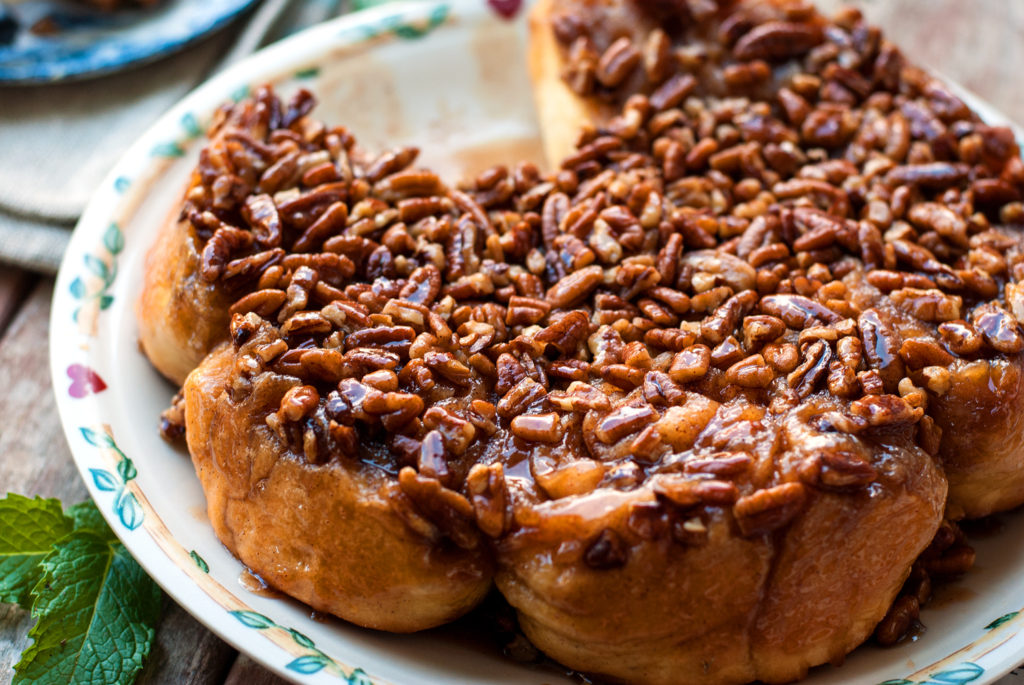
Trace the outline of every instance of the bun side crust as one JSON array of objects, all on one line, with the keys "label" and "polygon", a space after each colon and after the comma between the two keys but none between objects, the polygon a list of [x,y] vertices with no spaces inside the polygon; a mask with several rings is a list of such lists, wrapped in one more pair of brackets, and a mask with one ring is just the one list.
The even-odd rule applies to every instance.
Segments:
[{"label": "bun side crust", "polygon": [[519,613],[520,624],[529,638],[543,651],[568,666],[615,679],[639,683],[676,683],[682,673],[691,683],[744,683],[756,678],[750,659],[750,632],[759,598],[769,573],[772,548],[766,539],[747,540],[734,535],[727,515],[719,509],[708,522],[708,544],[689,548],[669,539],[631,544],[626,565],[616,569],[592,569],[577,559],[561,561],[558,552],[575,540],[592,538],[607,528],[628,539],[627,519],[631,503],[655,500],[652,492],[643,490],[627,493],[597,494],[568,503],[556,500],[536,509],[544,521],[532,532],[518,534],[503,544],[497,586]]},{"label": "bun side crust", "polygon": [[215,344],[226,339],[229,321],[228,308],[229,303],[215,283],[208,283],[200,276],[200,255],[197,248],[198,240],[194,230],[187,221],[179,221],[175,213],[161,228],[156,241],[147,254],[142,292],[136,305],[136,316],[139,327],[139,340],[144,352],[159,372],[179,386]]},{"label": "bun side crust", "polygon": [[888,611],[909,573],[912,562],[929,545],[942,518],[947,485],[934,460],[917,447],[887,448],[876,455],[875,465],[879,472],[878,486],[857,494],[820,493],[778,542],[771,575],[754,628],[752,653],[757,680],[773,683],[789,682],[804,677],[810,667],[840,659],[865,641]]},{"label": "bun side crust", "polygon": [[937,423],[943,427],[943,437],[939,455],[943,463],[950,487],[949,518],[976,518],[1011,509],[1024,503],[1024,370],[1024,358],[1018,356],[995,360],[959,361],[951,370],[952,384],[947,394],[933,399],[930,410]]},{"label": "bun side crust", "polygon": [[238,358],[229,344],[217,348],[188,378],[184,388],[189,450],[207,498],[209,518],[219,539],[239,559],[273,587],[321,611],[332,613],[358,625],[393,632],[412,632],[444,624],[466,613],[482,599],[491,586],[492,565],[483,549],[469,551],[448,548],[415,535],[394,512],[380,490],[389,476],[364,463],[331,463],[314,467],[284,450],[264,419],[298,381],[267,372],[260,375],[246,398],[234,402],[230,391]]},{"label": "bun side crust", "polygon": [[[654,684],[678,683],[681,672],[694,683],[788,682],[803,677],[809,668],[842,657],[869,637],[898,594],[916,558],[931,542],[943,516],[947,485],[933,458],[912,444],[910,430],[881,438],[841,436],[813,428],[826,405],[812,399],[783,418],[768,418],[757,440],[767,446],[756,462],[777,464],[776,486],[755,492],[756,497],[797,489],[792,521],[776,529],[756,528],[723,505],[683,510],[707,537],[680,542],[676,528],[645,539],[631,521],[632,511],[665,503],[656,475],[638,490],[623,492],[604,490],[529,505],[530,494],[520,494],[516,516],[522,527],[499,544],[497,585],[518,612],[523,629],[539,648],[566,665],[623,681]],[[800,487],[796,478],[809,456],[828,453],[861,456],[878,475],[868,488],[858,491]],[[595,566],[595,540],[617,540],[610,567]]]},{"label": "bun side crust", "polygon": [[563,60],[551,26],[552,11],[555,0],[538,0],[531,12],[529,18],[529,37],[528,64],[546,160],[551,168],[555,168],[574,151],[576,138],[584,126],[591,125],[601,117],[601,109],[595,102],[579,97],[566,84],[562,77]]}]

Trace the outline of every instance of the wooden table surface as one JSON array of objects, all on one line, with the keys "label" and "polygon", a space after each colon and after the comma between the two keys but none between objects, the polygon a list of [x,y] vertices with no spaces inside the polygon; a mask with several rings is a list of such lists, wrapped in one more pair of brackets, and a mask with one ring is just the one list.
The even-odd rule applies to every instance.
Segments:
[{"label": "wooden table surface", "polygon": [[[53,280],[0,266],[0,417],[0,491],[59,498],[71,504],[88,496],[75,468],[58,422],[48,371],[48,323]],[[1024,88],[1016,85],[1024,58],[1024,2],[1015,0],[860,0],[855,3],[917,62],[941,72],[983,97],[1016,121],[1024,123]],[[154,648],[138,683],[264,685],[282,681],[213,635],[171,600],[166,598]],[[0,605],[0,685],[10,683],[17,658],[27,641],[25,635],[31,623],[29,616],[12,605]],[[826,10],[842,4],[836,0],[818,0]]]}]

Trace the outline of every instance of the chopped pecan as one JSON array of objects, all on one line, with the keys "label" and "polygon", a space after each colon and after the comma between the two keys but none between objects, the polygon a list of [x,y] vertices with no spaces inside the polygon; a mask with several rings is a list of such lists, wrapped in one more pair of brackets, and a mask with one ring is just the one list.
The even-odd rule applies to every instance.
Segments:
[{"label": "chopped pecan", "polygon": [[877,471],[870,463],[862,457],[847,451],[837,450],[829,450],[816,453],[804,459],[799,468],[799,473],[802,480],[810,485],[827,489],[840,490],[860,488],[872,483],[877,478]]},{"label": "chopped pecan", "polygon": [[753,60],[757,59],[776,60],[799,56],[806,53],[821,42],[823,37],[819,27],[809,24],[779,21],[768,21],[754,28],[741,37],[732,50],[739,60]]},{"label": "chopped pecan", "polygon": [[1008,354],[1014,354],[1024,351],[1024,336],[1021,332],[1020,325],[1012,315],[996,303],[988,303],[978,307],[972,312],[971,319],[974,326],[981,334],[986,342],[996,351]]},{"label": "chopped pecan", "polygon": [[657,413],[648,403],[640,406],[623,406],[608,414],[599,421],[595,429],[595,435],[602,443],[613,444],[626,436],[637,432],[646,425],[654,421],[659,417]]},{"label": "chopped pecan", "polygon": [[836,323],[843,318],[820,303],[800,295],[779,294],[766,296],[760,300],[759,307],[763,313],[777,318],[783,321],[788,327],[799,330],[813,325],[825,323]]},{"label": "chopped pecan", "polygon": [[510,425],[511,432],[518,437],[528,441],[552,443],[560,441],[561,435],[559,429],[558,414],[552,412],[544,414],[521,415],[513,418]]},{"label": "chopped pecan", "polygon": [[944,322],[938,327],[938,331],[943,341],[952,353],[963,356],[975,354],[984,346],[984,340],[981,334],[968,322],[961,320]]},{"label": "chopped pecan", "polygon": [[527,408],[545,397],[546,392],[543,386],[531,378],[526,377],[509,390],[496,405],[497,414],[506,420],[525,412]]},{"label": "chopped pecan", "polygon": [[805,487],[800,483],[791,482],[760,490],[738,499],[733,507],[733,513],[743,535],[749,537],[770,533],[790,523],[802,510],[806,497]]},{"label": "chopped pecan", "polygon": [[811,394],[819,383],[826,378],[832,357],[832,350],[826,342],[820,340],[809,345],[804,352],[804,362],[788,375],[787,380],[790,387],[796,392],[798,397],[802,399]]},{"label": "chopped pecan", "polygon": [[850,405],[850,410],[852,414],[865,420],[872,426],[885,426],[915,423],[920,420],[923,414],[923,409],[911,407],[905,399],[896,395],[888,394],[881,395],[869,395],[857,400]]},{"label": "chopped pecan", "polygon": [[496,463],[491,465],[475,464],[470,470],[466,479],[466,485],[476,518],[476,522],[481,531],[493,538],[499,538],[509,525],[508,496],[502,464]]},{"label": "chopped pecan", "polygon": [[446,488],[435,478],[422,476],[410,467],[404,467],[399,473],[398,482],[401,492],[411,500],[417,510],[444,535],[451,539],[454,544],[463,549],[475,549],[479,543],[479,536],[475,527],[475,515],[473,507],[463,495]]},{"label": "chopped pecan", "polygon": [[564,277],[549,289],[546,296],[547,301],[555,308],[565,308],[581,300],[592,292],[603,279],[603,270],[597,266],[588,266]]},{"label": "chopped pecan", "polygon": [[621,567],[627,563],[627,547],[622,541],[619,535],[610,529],[605,529],[598,536],[587,548],[583,558],[587,565],[595,569],[607,569]]}]

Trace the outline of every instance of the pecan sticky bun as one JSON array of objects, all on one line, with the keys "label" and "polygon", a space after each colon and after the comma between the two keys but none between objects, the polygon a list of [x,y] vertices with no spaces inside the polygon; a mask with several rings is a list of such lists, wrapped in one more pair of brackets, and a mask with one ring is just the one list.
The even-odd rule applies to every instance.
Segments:
[{"label": "pecan sticky bun", "polygon": [[882,643],[898,639],[930,592],[929,577],[965,571],[974,557],[949,519],[986,515],[1024,502],[1022,399],[1024,164],[1010,132],[984,125],[949,89],[915,68],[852,11],[828,21],[803,2],[552,0],[535,7],[530,55],[553,171],[544,175],[531,163],[494,168],[456,187],[415,166],[415,149],[363,153],[347,131],[314,121],[308,92],[284,105],[268,88],[220,112],[177,221],[163,228],[139,308],[144,349],[168,377],[186,380],[177,408],[219,539],[274,587],[358,624],[396,631],[419,630],[470,611],[493,584],[517,611],[523,631],[541,650],[571,668],[633,683],[790,681],[821,663],[838,660],[875,632]]}]

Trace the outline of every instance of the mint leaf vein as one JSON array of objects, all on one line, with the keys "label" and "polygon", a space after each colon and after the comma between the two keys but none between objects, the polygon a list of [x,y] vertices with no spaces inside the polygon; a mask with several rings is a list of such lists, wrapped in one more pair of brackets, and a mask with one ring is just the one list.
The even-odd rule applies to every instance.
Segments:
[{"label": "mint leaf vein", "polygon": [[27,610],[30,608],[30,591],[42,575],[40,563],[49,553],[53,544],[71,532],[73,522],[64,516],[60,502],[55,499],[28,498],[15,494],[10,494],[0,501],[0,603],[17,603]]}]

